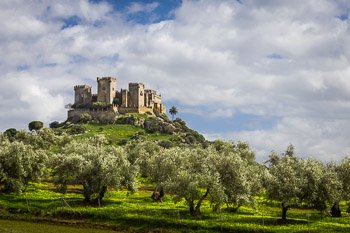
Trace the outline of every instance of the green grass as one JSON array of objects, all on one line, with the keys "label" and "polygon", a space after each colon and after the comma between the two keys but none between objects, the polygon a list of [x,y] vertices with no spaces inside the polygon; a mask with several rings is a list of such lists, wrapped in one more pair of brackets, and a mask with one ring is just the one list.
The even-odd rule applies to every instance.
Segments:
[{"label": "green grass", "polygon": [[0,232],[3,233],[47,233],[54,232],[77,233],[107,233],[116,232],[114,231],[108,230],[92,229],[79,227],[55,225],[46,223],[34,223],[21,221],[7,220],[1,220],[0,218]]},{"label": "green grass", "polygon": [[136,126],[123,124],[114,124],[116,125],[110,124],[84,124],[87,130],[85,133],[75,136],[78,138],[89,138],[98,135],[105,135],[106,139],[114,144],[118,144],[122,140],[130,140],[136,134],[141,132],[146,139],[154,141],[155,140],[167,140],[171,139],[174,135],[156,133],[152,134],[146,133],[144,129]]},{"label": "green grass", "polygon": [[[5,218],[30,221],[39,221],[40,228],[43,223],[52,222],[56,224],[73,224],[83,227],[89,226],[94,227],[103,227],[107,229],[115,229],[119,231],[139,231],[146,232],[152,228],[152,231],[175,232],[287,232],[328,232],[350,232],[350,215],[343,212],[343,218],[335,218],[322,216],[318,211],[305,208],[293,208],[288,211],[289,224],[279,226],[276,222],[280,215],[279,203],[267,201],[264,197],[257,198],[258,203],[255,209],[244,205],[235,213],[230,212],[223,208],[220,216],[220,211],[213,212],[208,202],[204,202],[202,209],[202,218],[195,219],[190,216],[185,202],[174,204],[170,196],[166,196],[163,203],[156,203],[151,200],[152,187],[149,183],[133,195],[127,191],[111,191],[107,193],[101,207],[95,206],[85,206],[82,201],[82,197],[79,186],[70,187],[69,193],[63,196],[59,193],[55,192],[54,188],[50,183],[40,184],[32,183],[26,195],[0,194],[0,217]],[[63,205],[61,201],[62,196],[66,200],[70,207]],[[11,221],[4,225],[0,222],[1,226],[10,226]],[[0,227],[0,233],[6,231]],[[77,232],[68,230],[60,232]],[[46,233],[53,232],[48,229]],[[345,211],[345,206],[341,207]]]},{"label": "green grass", "polygon": [[114,142],[118,142],[121,139],[127,139],[139,132],[144,130],[138,127],[130,125],[105,125],[101,124],[101,125],[97,124],[97,125],[88,124],[84,124],[84,125],[88,131],[81,135],[83,137],[92,137],[98,134],[104,135],[108,141],[109,140],[110,140]]}]

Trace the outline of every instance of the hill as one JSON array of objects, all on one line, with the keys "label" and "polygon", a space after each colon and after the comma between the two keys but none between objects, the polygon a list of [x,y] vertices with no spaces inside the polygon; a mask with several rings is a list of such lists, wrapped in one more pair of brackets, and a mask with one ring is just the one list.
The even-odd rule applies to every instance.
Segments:
[{"label": "hill", "polygon": [[102,136],[107,140],[108,144],[117,145],[124,145],[128,142],[134,140],[156,141],[165,147],[198,144],[206,145],[208,143],[202,135],[196,131],[189,128],[184,121],[178,118],[171,122],[165,114],[157,116],[144,114],[130,113],[119,117],[113,122],[104,123],[89,119],[84,119],[84,115],[78,123],[74,124],[70,122],[56,123],[51,123],[50,125],[56,133],[62,134],[64,132],[71,135],[78,140],[84,138],[88,138],[98,136]]},{"label": "hill", "polygon": [[[350,158],[343,161],[341,165],[325,164],[315,160],[303,159],[296,156],[291,144],[283,154],[272,153],[268,164],[260,164],[256,162],[254,153],[246,142],[207,142],[202,135],[186,126],[185,122],[180,119],[170,121],[165,115],[131,114],[123,115],[110,122],[98,122],[83,114],[76,123],[66,122],[52,122],[49,128],[42,128],[42,122],[33,122],[29,124],[31,132],[8,129],[0,137],[0,219],[25,220],[37,223],[31,224],[16,222],[19,232],[35,232],[36,228],[45,228],[47,232],[56,232],[49,229],[46,223],[61,225],[74,225],[80,228],[97,228],[127,232],[320,232],[349,232],[350,226],[348,222],[350,213],[340,211],[346,209],[347,205],[349,185]],[[13,232],[13,221],[1,221],[0,232]],[[81,232],[70,227],[63,231],[72,232]]]}]

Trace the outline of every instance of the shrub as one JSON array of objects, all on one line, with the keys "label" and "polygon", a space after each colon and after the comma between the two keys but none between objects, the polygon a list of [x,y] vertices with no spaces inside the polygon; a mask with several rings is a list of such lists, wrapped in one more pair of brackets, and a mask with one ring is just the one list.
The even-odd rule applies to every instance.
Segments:
[{"label": "shrub", "polygon": [[195,137],[191,134],[186,134],[185,139],[186,143],[191,144],[192,144],[196,141]]},{"label": "shrub", "polygon": [[163,124],[162,131],[162,133],[171,134],[173,134],[175,130],[174,126],[173,126],[170,124]]},{"label": "shrub", "polygon": [[137,120],[135,116],[133,115],[128,115],[130,116],[125,116],[119,117],[115,120],[115,124],[124,124],[135,125],[135,124]]},{"label": "shrub", "polygon": [[28,126],[29,130],[31,131],[35,130],[39,130],[43,128],[43,122],[39,121],[33,121],[29,123]]},{"label": "shrub", "polygon": [[5,137],[6,136],[8,136],[6,137],[10,139],[10,140],[15,138],[18,132],[15,128],[10,128],[8,129],[4,132]]},{"label": "shrub", "polygon": [[159,131],[159,124],[156,118],[152,117],[145,119],[144,126],[144,127],[146,131],[146,132],[150,133],[154,133]]},{"label": "shrub", "polygon": [[80,134],[85,132],[86,130],[86,128],[82,125],[73,125],[69,130],[69,132],[71,135],[76,134]]},{"label": "shrub", "polygon": [[122,146],[127,144],[128,142],[128,140],[124,138],[125,139],[120,139],[118,143],[118,145],[121,145]]},{"label": "shrub", "polygon": [[165,121],[167,122],[171,122],[167,115],[163,113],[164,114],[160,114],[159,117]]},{"label": "shrub", "polygon": [[94,102],[92,105],[93,108],[96,108],[101,109],[106,107],[110,107],[112,105],[110,103],[100,102]]},{"label": "shrub", "polygon": [[158,144],[160,146],[167,149],[171,148],[173,146],[171,141],[167,140],[161,140],[163,141],[159,141]]},{"label": "shrub", "polygon": [[92,116],[88,113],[84,113],[80,115],[79,120],[80,123],[87,123],[91,121],[92,120]]},{"label": "shrub", "polygon": [[58,121],[54,121],[50,123],[49,126],[51,129],[59,128],[61,125]]},{"label": "shrub", "polygon": [[82,104],[74,104],[70,107],[76,109],[81,109],[90,108],[91,106],[92,105],[88,103],[84,104],[80,103]]},{"label": "shrub", "polygon": [[173,122],[177,129],[180,129],[187,132],[187,131],[191,131],[190,130],[186,125],[186,122],[179,118],[176,118]]}]

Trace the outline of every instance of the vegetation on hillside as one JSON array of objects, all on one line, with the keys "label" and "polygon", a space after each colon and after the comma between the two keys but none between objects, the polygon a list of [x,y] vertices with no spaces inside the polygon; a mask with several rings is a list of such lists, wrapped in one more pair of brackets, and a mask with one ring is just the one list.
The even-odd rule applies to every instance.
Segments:
[{"label": "vegetation on hillside", "polygon": [[[83,219],[102,222],[104,226],[116,225],[129,225],[143,227],[152,223],[164,229],[191,228],[196,226],[205,231],[211,231],[211,226],[217,230],[218,225],[228,231],[254,232],[256,227],[260,231],[281,231],[280,224],[300,224],[302,231],[311,226],[299,217],[307,212],[312,213],[313,227],[318,231],[322,230],[324,219],[331,222],[330,217],[349,216],[344,206],[349,197],[350,158],[346,158],[339,164],[324,164],[317,160],[299,158],[295,153],[293,146],[289,146],[283,154],[272,152],[267,163],[261,164],[256,162],[254,153],[247,143],[241,142],[206,141],[203,136],[187,127],[184,121],[178,118],[172,122],[164,116],[156,117],[145,115],[131,114],[119,118],[112,124],[102,124],[84,116],[80,124],[62,123],[51,123],[55,127],[34,130],[30,132],[9,129],[0,135],[0,216],[13,217],[12,213],[27,213],[32,218],[59,219],[64,216],[74,220]],[[350,226],[342,220],[335,220],[345,229],[349,230]],[[223,218],[241,221],[242,227],[227,220],[223,223]],[[211,219],[220,214],[220,222]],[[262,228],[267,223],[271,229]],[[257,221],[263,213],[261,222]],[[139,209],[141,202],[144,210]],[[175,222],[174,213],[178,217]],[[332,227],[324,229],[337,229]]]}]

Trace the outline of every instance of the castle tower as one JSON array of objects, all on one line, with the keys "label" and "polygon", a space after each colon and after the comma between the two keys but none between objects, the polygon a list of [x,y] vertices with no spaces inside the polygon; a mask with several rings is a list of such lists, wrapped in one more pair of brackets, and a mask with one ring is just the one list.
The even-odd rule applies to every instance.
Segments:
[{"label": "castle tower", "polygon": [[97,77],[98,88],[97,99],[98,102],[103,102],[112,104],[116,94],[116,78],[112,77],[103,77],[101,78]]},{"label": "castle tower", "polygon": [[140,83],[129,83],[129,90],[130,96],[129,103],[129,107],[144,107],[144,84]]},{"label": "castle tower", "polygon": [[91,86],[85,85],[76,85],[78,86],[74,86],[75,96],[75,104],[89,104],[91,103],[92,95],[91,90]]},{"label": "castle tower", "polygon": [[129,105],[128,97],[129,93],[128,90],[122,89],[121,90],[121,106],[124,107],[128,107]]}]

